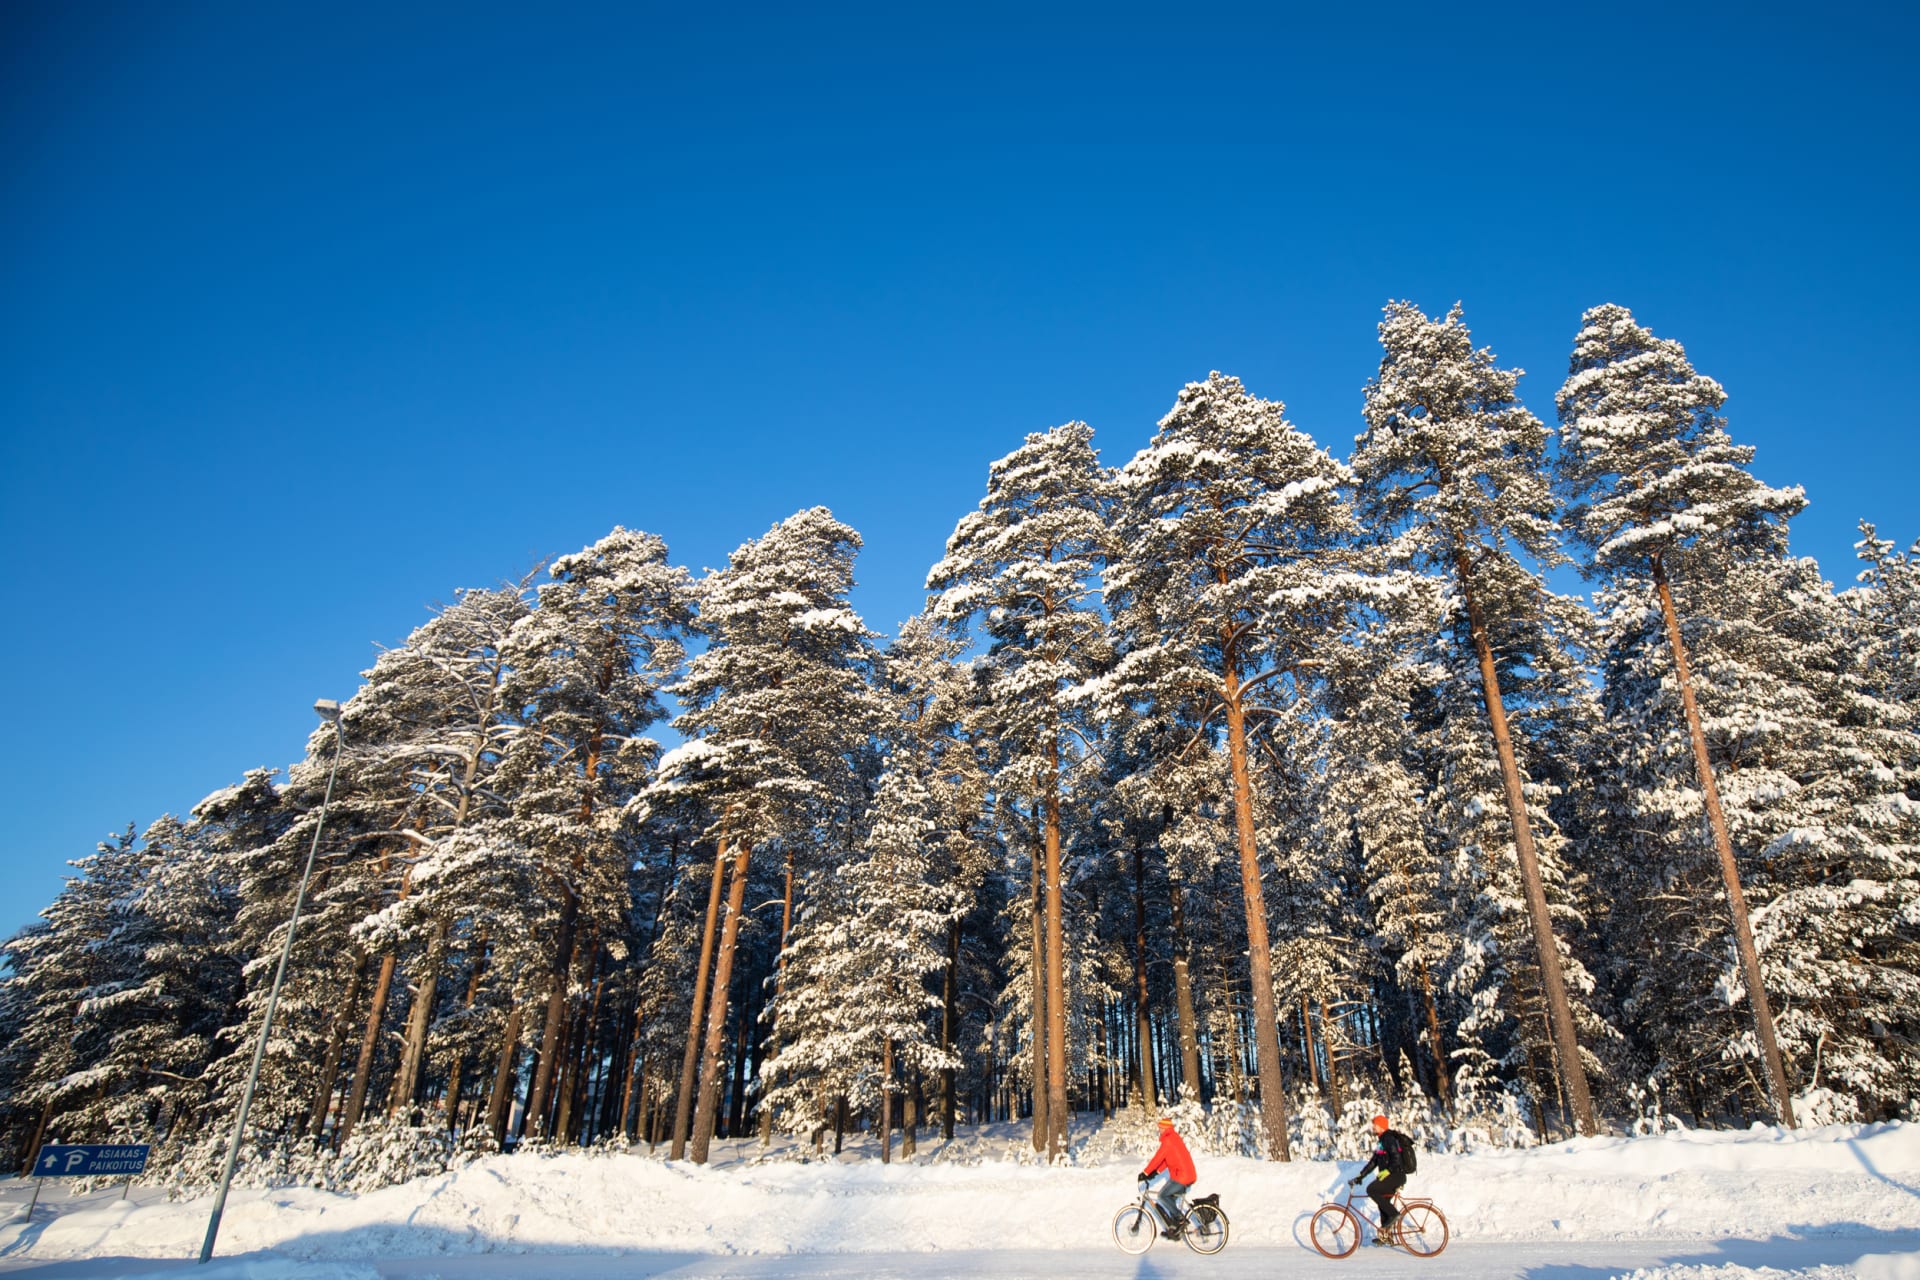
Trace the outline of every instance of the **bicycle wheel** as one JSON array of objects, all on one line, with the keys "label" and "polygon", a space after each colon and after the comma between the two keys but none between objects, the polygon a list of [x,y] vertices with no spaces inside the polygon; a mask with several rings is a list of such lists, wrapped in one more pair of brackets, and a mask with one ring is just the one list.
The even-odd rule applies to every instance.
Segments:
[{"label": "bicycle wheel", "polygon": [[1360,1227],[1356,1218],[1343,1204],[1326,1204],[1316,1212],[1310,1224],[1310,1238],[1317,1251],[1329,1258],[1343,1258],[1353,1253],[1358,1246],[1360,1237]]},{"label": "bicycle wheel", "polygon": [[1200,1205],[1190,1211],[1188,1225],[1182,1237],[1189,1248],[1202,1255],[1213,1255],[1223,1250],[1228,1241],[1229,1225],[1226,1215],[1218,1208],[1208,1205]]},{"label": "bicycle wheel", "polygon": [[1113,1224],[1113,1234],[1116,1245],[1124,1252],[1133,1255],[1143,1254],[1152,1246],[1158,1230],[1152,1214],[1137,1204],[1125,1206],[1116,1214]]},{"label": "bicycle wheel", "polygon": [[1448,1224],[1439,1210],[1430,1204],[1416,1203],[1408,1207],[1394,1223],[1398,1243],[1417,1256],[1430,1257],[1439,1254],[1447,1245],[1449,1238]]}]

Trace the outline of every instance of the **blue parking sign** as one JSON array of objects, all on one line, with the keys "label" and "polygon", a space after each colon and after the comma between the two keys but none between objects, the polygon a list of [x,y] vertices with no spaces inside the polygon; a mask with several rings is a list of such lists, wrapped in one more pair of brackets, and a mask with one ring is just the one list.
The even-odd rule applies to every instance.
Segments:
[{"label": "blue parking sign", "polygon": [[44,1145],[34,1160],[33,1177],[132,1176],[144,1172],[150,1149],[149,1145]]}]

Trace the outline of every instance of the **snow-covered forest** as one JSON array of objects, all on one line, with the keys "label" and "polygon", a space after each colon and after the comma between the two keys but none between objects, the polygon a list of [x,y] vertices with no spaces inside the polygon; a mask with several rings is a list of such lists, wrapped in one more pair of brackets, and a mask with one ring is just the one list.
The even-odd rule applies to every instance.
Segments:
[{"label": "snow-covered forest", "polygon": [[928,573],[925,613],[881,637],[849,607],[861,537],[822,507],[795,513],[696,576],[653,534],[619,528],[529,581],[466,591],[378,660],[285,776],[262,768],[85,856],[41,921],[7,942],[0,998],[0,1148],[18,1169],[42,1141],[155,1143],[157,1174],[190,1185],[217,1175],[336,758],[338,767],[247,1133],[255,1177],[379,1151],[379,1181],[444,1167],[457,1153],[637,1142],[703,1162],[715,1137],[802,1136],[788,1151],[835,1150],[854,1131],[885,1160],[958,1123],[1030,1121],[1033,1152],[1057,1159],[1091,1113],[1177,1108],[1212,1148],[1287,1160],[1381,1103],[1506,1141],[1601,1130],[1920,1117],[1920,544],[1902,553],[1866,523],[1843,591],[1788,546],[1802,491],[1760,482],[1716,383],[1617,305],[1585,314],[1548,424],[1456,310],[1438,319],[1391,304],[1359,427],[1296,427],[1281,405],[1220,372],[1182,388],[1152,434],[1101,442],[1080,422],[1037,433],[986,470],[984,492]]}]

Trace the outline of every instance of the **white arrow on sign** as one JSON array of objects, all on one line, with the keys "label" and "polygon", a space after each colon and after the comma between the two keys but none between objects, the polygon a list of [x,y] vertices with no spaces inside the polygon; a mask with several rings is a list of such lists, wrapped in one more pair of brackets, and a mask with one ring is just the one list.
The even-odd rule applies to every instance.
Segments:
[{"label": "white arrow on sign", "polygon": [[50,1170],[55,1166],[57,1159],[55,1155],[49,1153],[45,1158],[43,1168]]}]

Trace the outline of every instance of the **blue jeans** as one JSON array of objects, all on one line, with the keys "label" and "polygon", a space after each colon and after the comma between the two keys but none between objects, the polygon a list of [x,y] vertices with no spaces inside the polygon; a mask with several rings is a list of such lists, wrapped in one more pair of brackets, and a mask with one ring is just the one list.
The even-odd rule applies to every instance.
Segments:
[{"label": "blue jeans", "polygon": [[1178,1224],[1184,1220],[1184,1198],[1191,1185],[1176,1181],[1169,1175],[1163,1175],[1164,1179],[1153,1195],[1161,1211],[1163,1221],[1170,1224]]}]

